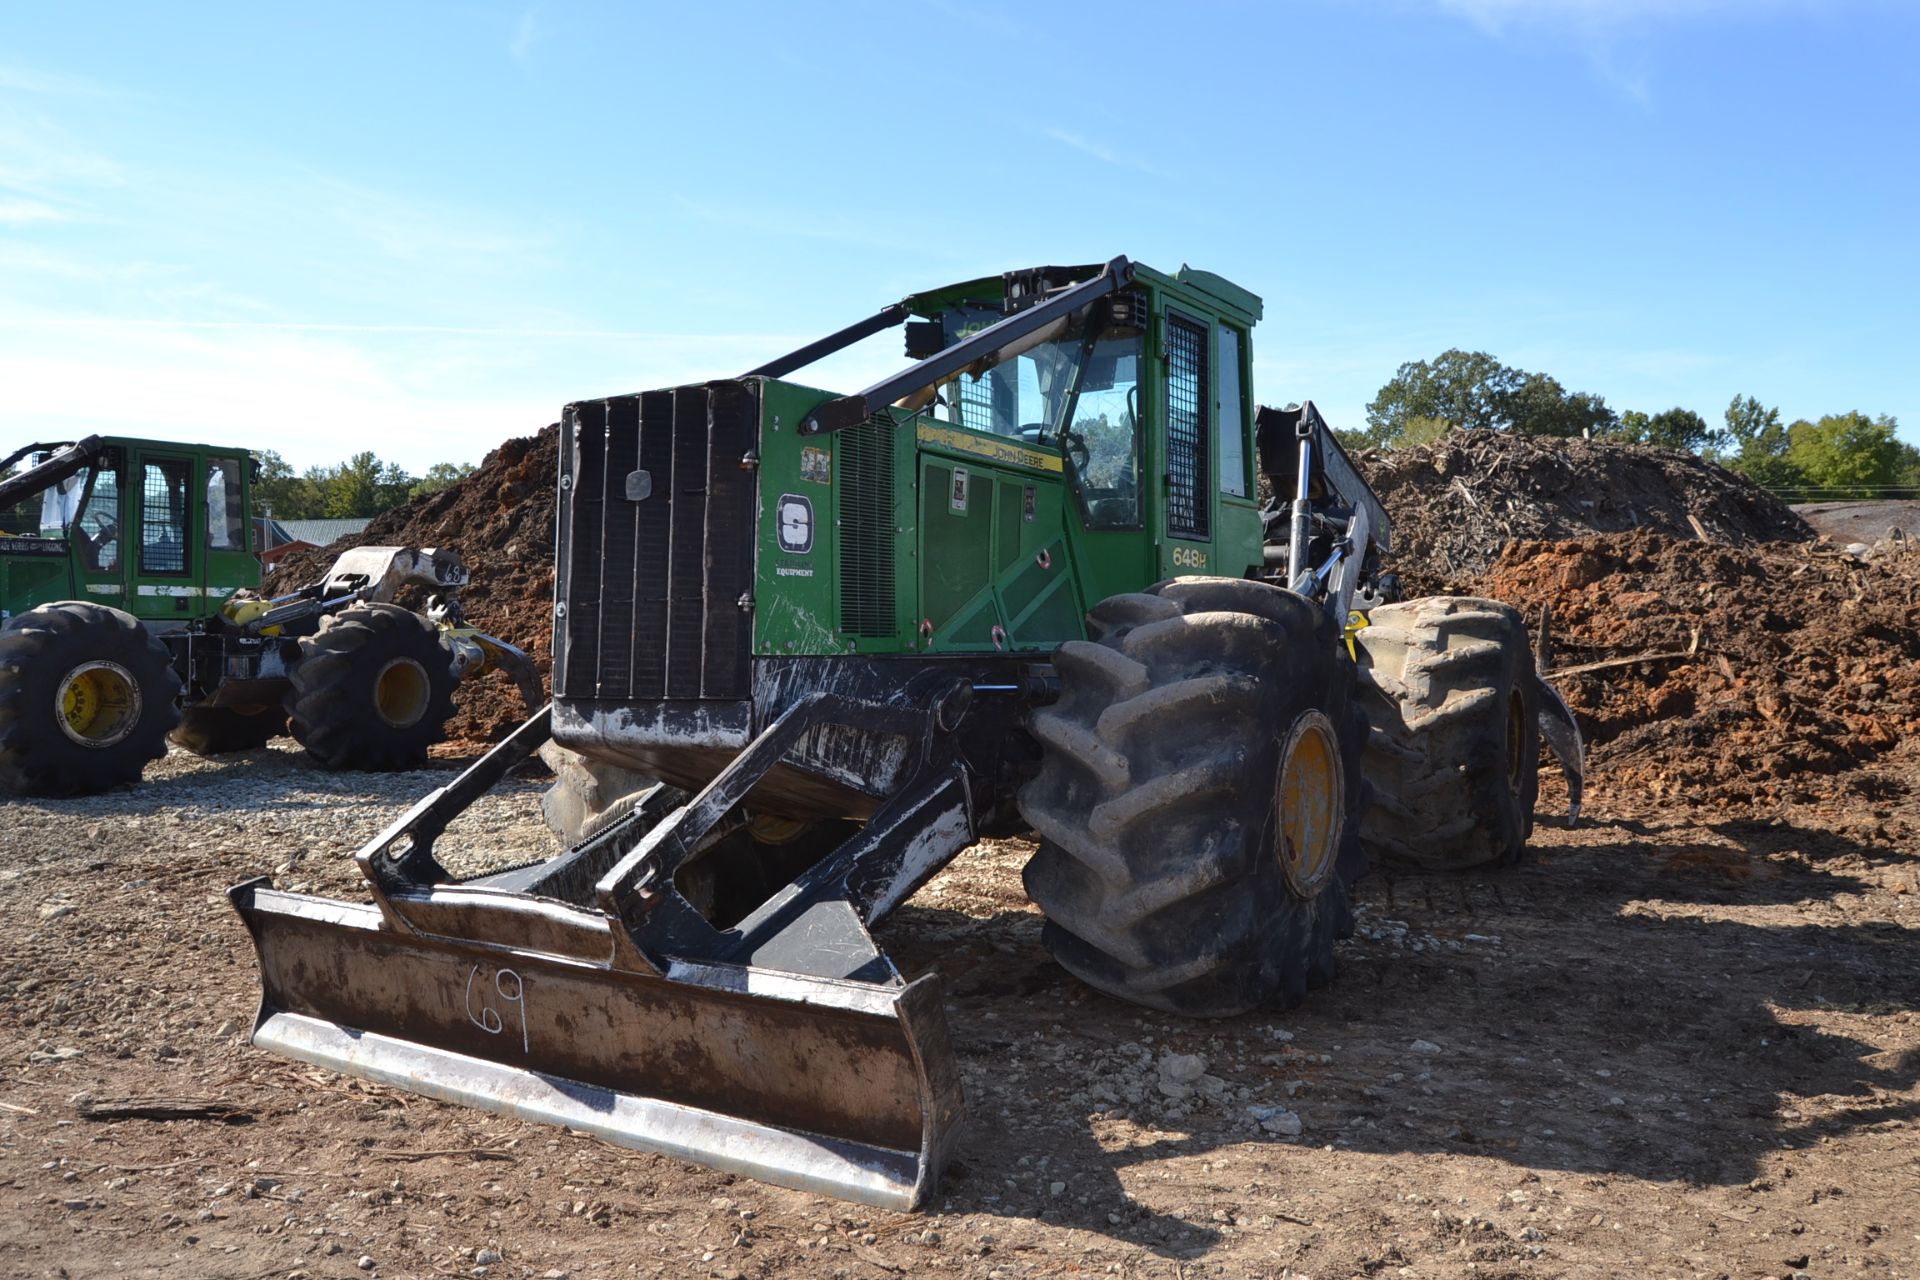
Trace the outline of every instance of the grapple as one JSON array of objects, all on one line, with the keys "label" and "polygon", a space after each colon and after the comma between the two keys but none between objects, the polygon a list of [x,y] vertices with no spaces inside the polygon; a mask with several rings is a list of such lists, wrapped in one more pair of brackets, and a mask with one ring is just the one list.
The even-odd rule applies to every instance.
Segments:
[{"label": "grapple", "polygon": [[456,882],[433,856],[433,843],[450,820],[546,740],[549,712],[542,711],[450,784],[431,794],[357,853],[374,900],[366,906],[276,890],[260,878],[230,891],[257,949],[264,991],[253,1042],[292,1057],[426,1095],[593,1133],[625,1146],[670,1154],[767,1181],[892,1208],[914,1208],[938,1181],[963,1107],[936,975],[906,982],[874,944],[866,927],[974,839],[965,767],[934,752],[865,827],[736,924],[720,929],[696,911],[674,882],[674,871],[712,843],[740,798],[797,738],[837,712],[830,694],[798,703],[692,801],[668,812],[665,787],[645,796],[625,818],[560,856],[532,867]]}]

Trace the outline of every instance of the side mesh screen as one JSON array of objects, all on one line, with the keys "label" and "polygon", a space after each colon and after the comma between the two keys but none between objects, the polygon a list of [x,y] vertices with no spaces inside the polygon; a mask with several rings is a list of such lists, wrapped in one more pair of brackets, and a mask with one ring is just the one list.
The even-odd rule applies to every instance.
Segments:
[{"label": "side mesh screen", "polygon": [[846,634],[863,637],[886,637],[895,634],[895,440],[900,428],[884,415],[841,433],[838,444],[838,498],[840,506],[842,558],[840,573],[841,627]]},{"label": "side mesh screen", "polygon": [[1207,479],[1211,474],[1209,451],[1209,384],[1207,364],[1208,332],[1204,327],[1170,314],[1167,321],[1168,370],[1168,532],[1174,536],[1202,540],[1209,538],[1209,497]]}]

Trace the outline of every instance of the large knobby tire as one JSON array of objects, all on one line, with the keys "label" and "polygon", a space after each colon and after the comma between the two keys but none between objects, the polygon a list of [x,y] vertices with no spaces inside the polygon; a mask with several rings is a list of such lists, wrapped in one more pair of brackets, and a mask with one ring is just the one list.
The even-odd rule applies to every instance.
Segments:
[{"label": "large knobby tire", "polygon": [[[657,784],[654,778],[626,768],[596,760],[549,740],[539,748],[538,755],[555,773],[555,780],[542,797],[542,815],[561,844],[571,848],[625,816]],[[685,802],[684,793],[672,792],[674,806]]]},{"label": "large knobby tire", "polygon": [[445,721],[453,714],[453,660],[431,623],[411,611],[389,604],[358,605],[326,618],[315,635],[300,639],[300,657],[289,674],[291,687],[284,701],[292,734],[324,768],[391,771],[423,767],[430,745],[443,739]]},{"label": "large knobby tire", "polygon": [[135,618],[123,611],[87,602],[62,602],[39,607],[14,617],[0,631],[0,783],[19,793],[49,796],[88,794],[138,780],[148,762],[165,755],[167,734],[179,720],[180,682],[164,645]]},{"label": "large knobby tire", "polygon": [[1289,1006],[1334,976],[1334,939],[1351,931],[1348,888],[1365,867],[1356,829],[1366,794],[1357,759],[1362,730],[1353,701],[1353,672],[1332,619],[1302,596],[1260,582],[1185,577],[1103,602],[1089,614],[1089,642],[1067,642],[1055,655],[1063,692],[1057,704],[1035,711],[1031,727],[1042,748],[1042,772],[1021,790],[1018,807],[1042,840],[1023,876],[1029,895],[1047,916],[1043,937],[1058,963],[1094,988],[1140,1004],[1190,1016],[1228,1016],[1262,1005]]},{"label": "large knobby tire", "polygon": [[1363,760],[1375,793],[1361,830],[1369,850],[1384,858],[1429,869],[1458,869],[1517,861],[1532,830],[1539,755],[1538,698],[1525,624],[1516,610],[1496,601],[1464,597],[1430,597],[1373,609],[1368,626],[1357,632],[1362,700],[1371,728]]},{"label": "large knobby tire", "polygon": [[185,709],[180,723],[169,736],[172,742],[197,755],[214,756],[261,748],[274,737],[286,731],[288,719],[283,708],[276,707],[248,713],[225,707],[193,706]]}]

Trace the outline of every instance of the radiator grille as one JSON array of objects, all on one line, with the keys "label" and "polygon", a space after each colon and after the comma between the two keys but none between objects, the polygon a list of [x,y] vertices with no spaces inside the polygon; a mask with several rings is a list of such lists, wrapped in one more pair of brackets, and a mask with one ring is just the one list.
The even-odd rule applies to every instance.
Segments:
[{"label": "radiator grille", "polygon": [[1210,498],[1209,488],[1210,462],[1208,454],[1210,390],[1207,365],[1207,328],[1170,315],[1167,326],[1169,366],[1168,385],[1168,533],[1185,538],[1206,539],[1209,534]]},{"label": "radiator grille", "polygon": [[895,550],[896,546],[895,441],[900,428],[888,417],[880,416],[842,433],[837,444],[837,483],[841,529],[841,629],[846,634],[863,637],[886,637],[896,634]]},{"label": "radiator grille", "polygon": [[[555,697],[639,702],[660,699],[741,699],[749,696],[750,615],[740,602],[751,590],[755,494],[754,472],[740,465],[756,438],[759,406],[750,384],[724,382],[575,404],[566,411],[560,502],[560,559],[556,595],[564,610],[555,612]],[[652,493],[637,501],[628,497],[628,476],[645,471]]]}]

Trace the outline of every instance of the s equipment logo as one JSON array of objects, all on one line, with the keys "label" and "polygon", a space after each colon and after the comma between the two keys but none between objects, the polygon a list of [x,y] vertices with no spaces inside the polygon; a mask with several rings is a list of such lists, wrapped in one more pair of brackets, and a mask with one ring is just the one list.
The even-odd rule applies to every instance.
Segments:
[{"label": "s equipment logo", "polygon": [[807,554],[812,550],[814,539],[813,507],[808,497],[787,493],[779,497],[777,509],[777,527],[780,550],[792,554]]}]

